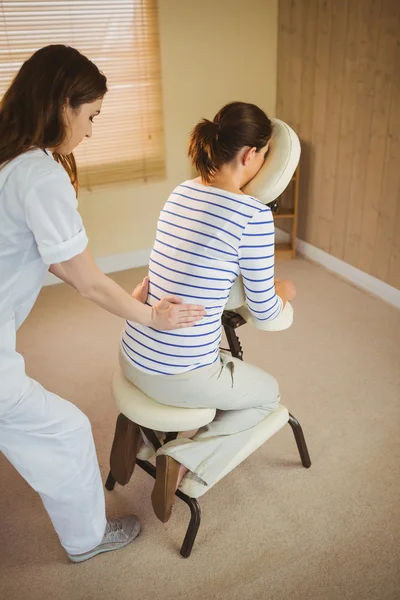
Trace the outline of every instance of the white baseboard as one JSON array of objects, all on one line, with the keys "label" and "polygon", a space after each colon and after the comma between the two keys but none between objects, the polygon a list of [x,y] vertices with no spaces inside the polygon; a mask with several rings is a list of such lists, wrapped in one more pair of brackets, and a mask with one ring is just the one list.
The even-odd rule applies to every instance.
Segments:
[{"label": "white baseboard", "polygon": [[[110,273],[124,270],[148,265],[151,249],[144,249],[133,252],[117,254],[96,259],[96,262],[100,269],[105,273]],[[46,286],[62,283],[59,279],[48,272],[44,284]]]},{"label": "white baseboard", "polygon": [[325,267],[329,270],[339,275],[353,284],[377,296],[400,310],[400,291],[386,283],[347,263],[300,239],[297,239],[296,247],[299,253],[305,257]]}]

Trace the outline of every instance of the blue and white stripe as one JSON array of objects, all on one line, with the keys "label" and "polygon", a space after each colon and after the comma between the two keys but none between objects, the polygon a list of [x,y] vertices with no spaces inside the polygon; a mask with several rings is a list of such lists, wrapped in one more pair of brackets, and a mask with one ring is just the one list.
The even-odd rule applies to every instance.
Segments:
[{"label": "blue and white stripe", "polygon": [[251,196],[235,194],[188,180],[176,188],[169,198],[161,212],[157,227],[157,233],[149,264],[150,285],[148,303],[152,305],[165,295],[173,294],[181,297],[184,302],[205,305],[206,314],[202,321],[193,327],[167,332],[127,322],[122,338],[121,347],[126,356],[137,369],[154,374],[178,374],[212,364],[218,359],[221,336],[221,316],[233,283],[238,275],[242,274],[248,306],[255,318],[264,321],[276,318],[282,310],[282,301],[275,295],[274,282],[274,223],[270,209]]}]

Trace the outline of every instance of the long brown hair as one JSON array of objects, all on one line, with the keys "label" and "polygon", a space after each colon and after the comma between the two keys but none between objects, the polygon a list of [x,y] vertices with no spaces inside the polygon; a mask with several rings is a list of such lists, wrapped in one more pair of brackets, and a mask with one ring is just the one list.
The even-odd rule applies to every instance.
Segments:
[{"label": "long brown hair", "polygon": [[[35,146],[42,149],[56,148],[65,141],[66,133],[63,112],[66,102],[74,109],[85,103],[89,103],[103,97],[107,91],[106,78],[99,70],[96,65],[74,48],[63,45],[49,45],[35,52],[22,66],[0,102],[0,168],[6,163]],[[76,190],[78,185],[76,164],[73,154],[61,155],[54,153],[54,157],[65,169],[69,175]]]},{"label": "long brown hair", "polygon": [[201,177],[206,183],[211,183],[216,172],[225,164],[231,162],[242,148],[248,146],[255,147],[258,152],[268,143],[272,134],[272,123],[265,113],[256,105],[242,102],[233,102],[223,107],[215,116],[213,121],[203,119],[196,125],[191,134],[188,153]]}]

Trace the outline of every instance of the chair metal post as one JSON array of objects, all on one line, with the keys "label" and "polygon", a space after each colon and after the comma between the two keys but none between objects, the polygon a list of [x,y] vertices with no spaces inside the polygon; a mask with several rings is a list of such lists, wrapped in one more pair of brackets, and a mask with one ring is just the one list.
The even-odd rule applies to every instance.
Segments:
[{"label": "chair metal post", "polygon": [[180,553],[184,558],[188,558],[190,555],[200,526],[201,518],[201,511],[200,506],[197,500],[188,496],[179,490],[177,490],[176,495],[188,505],[190,509],[191,513],[191,517],[182,546],[181,547]]},{"label": "chair metal post", "polygon": [[108,491],[113,491],[115,487],[116,481],[111,472],[112,471],[110,471],[106,481],[105,486]]},{"label": "chair metal post", "polygon": [[162,445],[154,431],[152,429],[141,426],[139,426],[140,429],[142,433],[151,444],[152,445],[154,450],[157,451]]},{"label": "chair metal post", "polygon": [[[185,536],[180,552],[184,558],[188,558],[190,555],[200,526],[201,518],[201,512],[199,504],[197,500],[188,496],[179,490],[177,490],[176,495],[188,505],[191,512],[191,517]],[[156,467],[149,462],[141,459],[136,460],[136,464],[155,479],[156,477]]]},{"label": "chair metal post", "polygon": [[234,330],[247,322],[239,314],[232,311],[224,311],[222,317],[222,323],[228,343],[230,352],[233,357],[243,360],[243,350],[239,338]]},{"label": "chair metal post", "polygon": [[297,446],[301,459],[302,464],[305,468],[309,468],[311,466],[311,462],[307,446],[302,429],[300,424],[294,416],[289,413],[289,423],[293,431]]}]

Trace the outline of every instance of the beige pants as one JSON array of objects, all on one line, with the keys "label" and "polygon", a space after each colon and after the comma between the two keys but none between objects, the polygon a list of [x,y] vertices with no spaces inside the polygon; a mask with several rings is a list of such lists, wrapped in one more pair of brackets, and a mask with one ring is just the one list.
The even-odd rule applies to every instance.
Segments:
[{"label": "beige pants", "polygon": [[221,353],[220,359],[213,365],[178,375],[156,375],[144,373],[136,368],[120,353],[121,368],[126,378],[150,397],[161,404],[191,408],[217,408],[216,416],[212,422],[198,431],[192,438],[182,437],[168,443],[158,450],[158,454],[167,454],[185,466],[208,486],[212,486],[218,476],[247,443],[252,435],[253,428],[269,415],[279,405],[280,397],[278,384],[274,377],[256,367]]}]

